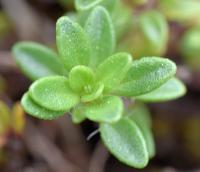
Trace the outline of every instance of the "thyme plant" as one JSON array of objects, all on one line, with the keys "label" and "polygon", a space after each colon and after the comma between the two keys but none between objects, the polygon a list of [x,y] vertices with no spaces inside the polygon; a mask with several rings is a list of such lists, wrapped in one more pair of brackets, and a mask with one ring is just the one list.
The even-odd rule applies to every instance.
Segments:
[{"label": "thyme plant", "polygon": [[147,111],[142,106],[136,106],[132,104],[129,108],[125,108],[123,99],[127,98],[130,102],[137,100],[147,101],[161,101],[173,99],[182,96],[185,92],[185,87],[179,80],[175,78],[176,69],[176,65],[168,59],[157,57],[145,57],[135,61],[129,53],[123,52],[115,53],[116,36],[112,20],[107,10],[101,6],[96,6],[101,0],[91,1],[85,1],[77,0],[76,5],[79,9],[86,8],[92,8],[84,27],[69,18],[65,16],[59,18],[56,24],[56,37],[58,53],[40,44],[31,42],[21,42],[16,44],[13,48],[13,54],[17,63],[21,69],[28,77],[34,81],[27,92],[24,95],[21,102],[23,107],[28,114],[41,119],[51,120],[59,117],[68,112],[71,116],[74,123],[79,123],[87,119],[99,124],[100,135],[105,145],[114,156],[122,162],[130,166],[137,168],[142,168],[146,166],[149,160],[155,153],[153,139],[151,132],[151,126],[150,117]]}]

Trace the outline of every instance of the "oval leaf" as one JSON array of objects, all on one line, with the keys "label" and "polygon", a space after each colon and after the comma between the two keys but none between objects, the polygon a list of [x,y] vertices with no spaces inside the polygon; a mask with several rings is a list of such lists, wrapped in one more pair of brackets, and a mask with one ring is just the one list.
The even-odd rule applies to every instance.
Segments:
[{"label": "oval leaf", "polygon": [[175,78],[173,78],[169,80],[168,81],[158,88],[149,93],[136,97],[134,98],[140,100],[147,102],[158,102],[172,100],[180,97],[184,95],[186,91],[186,89],[183,83],[179,80]]},{"label": "oval leaf", "polygon": [[75,5],[77,10],[86,10],[90,9],[101,2],[102,1],[104,0],[75,0]]},{"label": "oval leaf", "polygon": [[27,93],[23,95],[22,100],[21,102],[24,109],[27,113],[37,118],[46,120],[50,120],[55,119],[63,115],[64,115],[65,112],[61,111],[55,111],[49,110],[45,108],[40,106],[32,100],[32,99],[29,94],[30,93]]},{"label": "oval leaf", "polygon": [[121,118],[123,110],[123,104],[122,100],[118,97],[114,96],[106,96],[104,97],[99,99],[93,102],[86,104],[85,103],[82,107],[82,111],[87,118],[93,121],[98,122],[106,122],[110,123],[118,121]]},{"label": "oval leaf", "polygon": [[40,44],[31,42],[22,42],[15,44],[12,50],[13,55],[18,65],[24,73],[25,74],[32,80],[34,80],[38,79],[42,77],[53,75],[62,75],[63,73],[63,67],[56,53],[54,52],[50,49]]},{"label": "oval leaf", "polygon": [[128,114],[129,118],[135,122],[139,128],[143,136],[144,137],[148,152],[150,158],[152,158],[155,154],[155,145],[153,135],[151,129],[151,117],[148,110],[145,106],[138,105],[133,107],[128,110]]},{"label": "oval leaf", "polygon": [[108,58],[102,63],[99,65],[96,72],[97,78],[98,81],[102,81],[104,83],[105,91],[109,91],[116,87],[123,79],[127,72],[131,66],[132,62],[132,56],[126,53],[118,53]]},{"label": "oval leaf", "polygon": [[35,102],[44,107],[50,110],[59,111],[67,111],[74,106],[79,102],[79,96],[73,92],[69,86],[68,80],[64,77],[58,76],[51,76],[53,77],[48,77],[40,79],[33,83],[30,88],[30,95]]},{"label": "oval leaf", "polygon": [[90,40],[92,46],[93,52],[93,58],[92,65],[95,66],[99,64],[106,58],[110,55],[111,55],[114,50],[115,46],[115,35],[114,30],[111,19],[107,11],[103,7],[99,6],[92,11],[87,20],[85,26],[85,30]]},{"label": "oval leaf", "polygon": [[80,65],[75,67],[70,71],[69,78],[69,82],[70,86],[74,91],[79,92],[91,92],[91,90],[86,88],[91,88],[92,90],[92,86],[94,83],[94,76],[93,71],[89,68],[85,66],[80,66]]},{"label": "oval leaf", "polygon": [[115,123],[111,124],[102,123],[100,126],[100,131],[101,137],[103,141],[106,146],[114,156],[122,162],[130,166],[137,168],[142,168],[146,166],[148,162],[148,154],[146,146],[145,141],[140,130],[134,122],[126,118],[122,118],[121,120]]},{"label": "oval leaf", "polygon": [[89,65],[91,56],[91,46],[89,42],[89,41],[80,25],[78,23],[74,22],[67,17],[62,17],[58,19],[56,26],[56,33],[57,47],[66,69],[69,71],[75,66],[78,65]]},{"label": "oval leaf", "polygon": [[114,92],[115,93],[122,96],[136,96],[150,92],[157,88],[163,84],[173,76],[176,72],[176,65],[171,61],[170,60],[157,57],[146,57],[139,60],[134,61],[124,80],[123,81],[120,85]]}]

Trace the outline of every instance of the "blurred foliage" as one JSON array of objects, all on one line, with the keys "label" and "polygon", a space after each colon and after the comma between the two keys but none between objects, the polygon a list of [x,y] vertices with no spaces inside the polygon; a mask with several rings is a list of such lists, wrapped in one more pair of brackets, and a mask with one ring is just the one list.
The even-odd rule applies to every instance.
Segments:
[{"label": "blurred foliage", "polygon": [[2,37],[4,36],[10,31],[11,27],[11,23],[7,15],[2,11],[0,11],[0,40],[1,38]]},{"label": "blurred foliage", "polygon": [[25,119],[24,112],[20,104],[19,103],[15,103],[12,108],[11,110],[4,102],[0,101],[0,148],[5,144],[8,136],[9,132],[11,132],[17,135],[21,135],[23,131],[25,124]]},{"label": "blurred foliage", "polygon": [[4,92],[6,88],[6,86],[4,78],[1,76],[0,77],[0,94]]},{"label": "blurred foliage", "polygon": [[200,70],[199,68],[200,66],[200,26],[199,26],[187,30],[183,36],[181,40],[181,45],[180,49],[185,62],[189,67],[195,70]]}]

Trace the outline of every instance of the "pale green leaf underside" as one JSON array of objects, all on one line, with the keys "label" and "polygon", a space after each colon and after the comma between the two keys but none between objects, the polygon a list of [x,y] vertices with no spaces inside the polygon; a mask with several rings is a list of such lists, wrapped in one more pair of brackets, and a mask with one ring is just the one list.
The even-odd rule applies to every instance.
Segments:
[{"label": "pale green leaf underside", "polygon": [[75,5],[77,10],[89,10],[90,9],[101,2],[102,1],[104,0],[75,0]]},{"label": "pale green leaf underside", "polygon": [[83,30],[79,24],[71,20],[67,17],[63,17],[59,18],[56,24],[56,32],[57,48],[65,66],[65,69],[69,71],[75,66],[78,65],[83,65],[87,66],[90,64],[91,56],[91,46],[87,37]]},{"label": "pale green leaf underside", "polygon": [[133,120],[138,126],[141,131],[141,132],[143,136],[144,137],[148,152],[150,158],[152,158],[155,154],[155,145],[153,135],[151,129],[151,118],[149,113],[146,107],[141,105],[136,105],[138,106],[133,107],[128,110],[128,114],[129,118]]},{"label": "pale green leaf underside", "polygon": [[133,121],[126,118],[122,118],[122,119],[115,123],[111,124],[102,123],[100,126],[100,131],[101,137],[103,141],[106,146],[114,156],[122,162],[130,166],[137,168],[143,168],[147,165],[148,161],[148,154],[146,146],[145,141],[140,130],[137,126]]},{"label": "pale green leaf underside", "polygon": [[118,53],[116,54],[111,56],[107,58],[104,62],[99,65],[96,71],[96,75],[97,79],[98,80],[104,83],[105,91],[109,91],[112,90],[122,81],[130,67],[131,67],[132,61],[132,56],[127,53]]},{"label": "pale green leaf underside", "polygon": [[13,55],[18,65],[24,73],[25,74],[32,80],[34,80],[38,79],[42,77],[53,75],[62,75],[63,73],[63,67],[56,53],[54,52],[50,49],[40,44],[32,42],[22,42],[15,44],[12,50]]},{"label": "pale green leaf underside", "polygon": [[103,122],[110,123],[118,121],[121,118],[123,110],[123,104],[122,100],[118,97],[114,96],[104,96],[103,98],[99,98],[99,99],[93,102],[86,104],[85,103],[82,107],[82,113],[89,119],[96,122]]},{"label": "pale green leaf underside", "polygon": [[82,105],[75,107],[72,112],[72,121],[77,124],[83,122],[86,118],[86,116],[85,116],[81,107]]},{"label": "pale green leaf underside", "polygon": [[55,119],[63,115],[64,115],[65,112],[61,111],[52,111],[47,109],[43,107],[42,107],[33,101],[29,95],[29,93],[25,93],[22,98],[22,101],[21,102],[24,109],[27,113],[37,118],[43,119],[46,120],[50,120]]},{"label": "pale green leaf underside", "polygon": [[176,72],[176,65],[171,61],[170,60],[157,57],[145,57],[141,59],[134,61],[124,80],[122,82],[114,91],[114,93],[119,95],[122,96],[136,96],[150,92],[157,88],[163,84],[172,77]]},{"label": "pale green leaf underside", "polygon": [[87,91],[90,92],[90,90],[87,90],[87,87],[92,87],[94,83],[94,76],[93,71],[89,68],[85,66],[78,65],[78,66],[73,67],[69,74],[69,83],[71,88],[75,91],[80,93],[87,92]]},{"label": "pale green leaf underside", "polygon": [[114,30],[111,19],[107,11],[103,7],[99,6],[95,8],[94,9],[89,16],[86,22],[85,27],[86,34],[87,34],[92,46],[93,52],[92,51],[93,55],[92,66],[96,66],[99,64],[106,58],[113,53],[115,46],[115,35]]},{"label": "pale green leaf underside", "polygon": [[147,102],[159,102],[171,100],[178,98],[184,95],[186,91],[186,89],[183,83],[179,80],[175,78],[173,78],[169,80],[168,81],[158,88],[149,93],[136,97],[134,98],[140,100]]},{"label": "pale green leaf underside", "polygon": [[80,98],[79,97],[76,93],[73,92],[69,86],[68,79],[64,77],[60,76],[53,76],[51,77],[46,77],[38,80],[31,85],[30,90],[30,95],[33,100],[40,105],[50,110],[59,111],[67,111],[78,103],[79,103]]}]

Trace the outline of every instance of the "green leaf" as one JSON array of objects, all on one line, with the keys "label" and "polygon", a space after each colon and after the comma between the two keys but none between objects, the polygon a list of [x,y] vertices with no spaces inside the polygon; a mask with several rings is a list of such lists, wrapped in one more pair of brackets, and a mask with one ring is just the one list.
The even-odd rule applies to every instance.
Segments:
[{"label": "green leaf", "polygon": [[82,110],[82,106],[81,105],[76,107],[75,107],[72,112],[72,121],[77,124],[83,122],[86,118],[86,117],[83,112]]},{"label": "green leaf", "polygon": [[124,80],[114,92],[115,93],[122,96],[136,96],[150,92],[157,88],[163,84],[171,78],[176,72],[176,65],[171,61],[170,60],[157,57],[145,57],[141,59],[134,61]]},{"label": "green leaf", "polygon": [[96,5],[100,3],[100,2],[104,0],[75,0],[75,5],[77,10],[88,10],[92,8]]},{"label": "green leaf", "polygon": [[56,53],[54,52],[50,49],[40,44],[32,42],[20,42],[16,44],[15,44],[12,50],[13,55],[18,65],[24,73],[25,74],[32,80],[34,80],[38,79],[42,77],[53,75],[62,75],[63,73],[63,67]]},{"label": "green leaf", "polygon": [[163,15],[159,12],[155,10],[151,10],[142,14],[140,18],[140,29],[141,29],[143,33],[145,38],[150,42],[150,45],[153,50],[151,51],[156,51],[163,52],[165,49],[167,44],[168,38],[168,24],[166,20]]},{"label": "green leaf", "polygon": [[131,120],[133,120],[137,125],[141,131],[141,132],[143,136],[144,137],[148,152],[150,158],[153,158],[151,157],[155,156],[155,145],[153,135],[151,129],[151,118],[149,113],[146,107],[144,106],[138,105],[129,109],[127,114]]},{"label": "green leaf", "polygon": [[69,86],[69,82],[68,82],[67,78],[60,76],[51,76],[53,77],[48,77],[40,79],[33,83],[30,88],[30,95],[33,100],[38,104],[41,106],[46,108],[47,109],[55,111],[67,111],[74,106],[79,102],[79,96],[75,93],[73,92]]},{"label": "green leaf", "polygon": [[85,30],[90,40],[92,46],[93,52],[93,59],[92,65],[95,66],[99,64],[106,58],[110,55],[111,55],[114,50],[115,46],[115,35],[114,30],[111,19],[108,12],[107,13],[106,9],[100,6],[98,6],[92,11],[87,20],[85,26]]},{"label": "green leaf", "polygon": [[93,71],[89,68],[85,66],[77,65],[79,66],[77,66],[73,68],[72,69],[69,74],[69,83],[71,88],[75,91],[80,93],[83,92],[87,92],[85,93],[91,92],[92,87],[94,83],[94,76]]},{"label": "green leaf", "polygon": [[122,81],[130,67],[131,67],[132,61],[132,56],[126,53],[118,53],[114,55],[107,58],[104,62],[99,65],[96,71],[96,76],[98,81],[100,81],[104,83],[105,91],[109,91],[112,90]]},{"label": "green leaf", "polygon": [[183,83],[179,80],[175,78],[172,78],[158,88],[154,90],[153,91],[143,95],[134,98],[140,100],[147,102],[158,102],[172,100],[180,97],[184,95],[186,91],[186,89]]},{"label": "green leaf", "polygon": [[105,96],[93,102],[86,104],[85,103],[82,107],[82,111],[83,115],[87,117],[89,119],[96,122],[105,122],[110,123],[118,121],[121,118],[123,110],[123,104],[122,100],[118,97],[114,96]]},{"label": "green leaf", "polygon": [[99,83],[95,85],[92,89],[91,93],[87,94],[85,94],[81,97],[81,101],[84,102],[89,102],[94,100],[100,97],[101,96],[104,89],[104,85],[101,83]]},{"label": "green leaf", "polygon": [[43,107],[42,107],[36,103],[32,99],[29,94],[30,93],[25,93],[22,98],[22,101],[21,102],[24,109],[27,113],[37,118],[46,120],[50,120],[55,119],[59,117],[64,115],[65,112],[63,111],[55,111],[49,110]]},{"label": "green leaf", "polygon": [[114,156],[122,162],[132,167],[139,168],[143,168],[147,165],[148,161],[148,154],[146,146],[145,141],[140,130],[137,126],[133,121],[126,118],[122,118],[122,119],[115,123],[111,124],[102,123],[100,126],[100,131],[101,137],[103,141],[106,146]]},{"label": "green leaf", "polygon": [[63,61],[66,70],[70,71],[74,66],[79,65],[84,65],[88,66],[90,64],[91,54],[91,46],[89,41],[86,35],[81,27],[78,23],[74,22],[67,17],[66,16],[58,19],[56,26],[56,37],[58,49],[60,55]]}]

